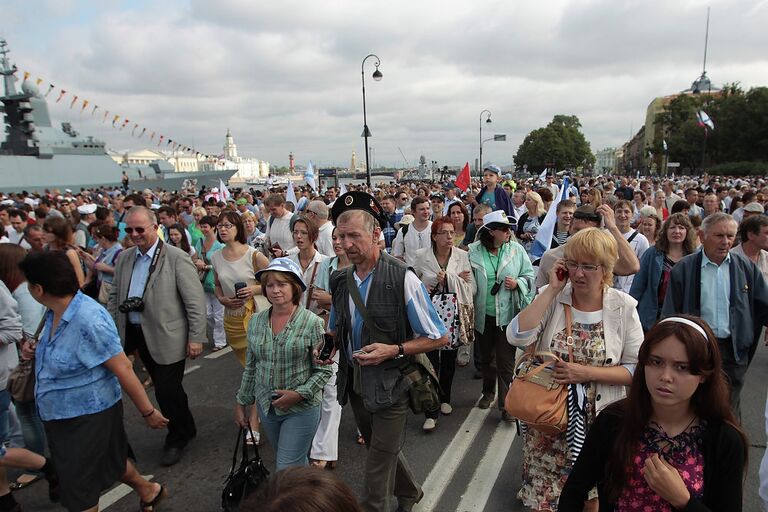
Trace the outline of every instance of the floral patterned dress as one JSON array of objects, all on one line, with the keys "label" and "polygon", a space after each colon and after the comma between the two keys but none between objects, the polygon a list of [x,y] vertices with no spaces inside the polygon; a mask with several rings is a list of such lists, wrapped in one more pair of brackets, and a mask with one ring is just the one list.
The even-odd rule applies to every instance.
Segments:
[{"label": "floral patterned dress", "polygon": [[[575,460],[571,455],[565,432],[553,436],[530,428],[525,432],[523,450],[522,486],[517,496],[527,508],[536,510],[549,511],[557,511],[557,502]],[[572,329],[574,362],[591,366],[604,366],[606,358],[606,351],[602,318],[602,310],[591,312],[582,312],[572,308],[573,320]],[[594,383],[585,383],[587,426],[590,426],[596,416],[595,409],[596,387]],[[549,349],[563,359],[568,360],[568,348],[566,342],[566,333],[564,328],[554,336]],[[589,493],[589,498],[596,498],[597,494],[595,488]]]},{"label": "floral patterned dress", "polygon": [[616,508],[617,512],[672,512],[672,506],[652,490],[642,475],[642,469],[647,458],[654,454],[659,454],[671,465],[677,469],[691,495],[699,499],[703,497],[704,469],[704,457],[701,449],[703,429],[703,425],[696,425],[673,437],[668,436],[658,424],[652,422],[645,429],[632,465],[628,470],[630,477],[628,484],[619,499]]}]

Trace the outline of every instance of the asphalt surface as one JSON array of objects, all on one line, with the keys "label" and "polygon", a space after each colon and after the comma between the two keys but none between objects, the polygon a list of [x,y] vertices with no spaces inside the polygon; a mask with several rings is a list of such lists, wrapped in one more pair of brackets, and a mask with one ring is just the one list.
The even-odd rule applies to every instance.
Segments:
[{"label": "asphalt surface", "polygon": [[[453,392],[453,415],[440,417],[437,430],[429,434],[422,433],[423,417],[409,416],[404,451],[417,478],[425,484],[425,498],[418,507],[419,511],[462,512],[525,511],[516,496],[520,480],[521,443],[514,426],[500,421],[499,409],[483,411],[473,407],[480,394],[480,381],[472,379],[473,367],[457,369]],[[127,432],[138,459],[139,471],[168,486],[170,495],[157,510],[186,512],[219,511],[221,486],[228,473],[237,430],[233,420],[234,395],[239,385],[241,369],[233,354],[222,351],[214,358],[204,357],[188,362],[185,385],[198,426],[198,436],[188,447],[181,462],[170,468],[159,466],[165,432],[148,429],[131,403],[125,403]],[[742,398],[743,420],[750,442],[748,474],[745,483],[744,512],[760,511],[758,496],[758,467],[766,447],[764,416],[768,369],[768,347],[761,347],[750,368]],[[360,495],[362,491],[365,457],[365,448],[355,443],[356,430],[349,406],[344,408],[340,430],[339,464],[334,473]],[[26,511],[53,511],[63,509],[47,501],[46,483],[40,482],[14,493]],[[138,498],[125,487],[118,485],[103,496],[102,511],[123,512],[138,510]],[[264,437],[260,449],[267,468],[274,468],[273,451]]]}]

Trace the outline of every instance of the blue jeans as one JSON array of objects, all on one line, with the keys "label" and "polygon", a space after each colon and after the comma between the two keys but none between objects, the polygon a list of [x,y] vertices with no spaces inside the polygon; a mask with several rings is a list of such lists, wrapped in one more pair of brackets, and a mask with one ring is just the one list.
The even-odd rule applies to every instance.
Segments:
[{"label": "blue jeans", "polygon": [[8,440],[10,434],[9,409],[11,401],[11,397],[9,391],[5,389],[0,391],[0,458],[4,457],[6,453],[5,444]]},{"label": "blue jeans", "polygon": [[278,416],[271,407],[266,414],[260,406],[258,409],[261,425],[274,448],[276,453],[276,472],[291,466],[308,466],[308,454],[320,420],[320,405],[299,412]]},{"label": "blue jeans", "polygon": [[15,402],[16,412],[21,425],[24,444],[26,448],[40,455],[45,455],[46,437],[42,423],[37,412],[35,400],[25,402]]}]

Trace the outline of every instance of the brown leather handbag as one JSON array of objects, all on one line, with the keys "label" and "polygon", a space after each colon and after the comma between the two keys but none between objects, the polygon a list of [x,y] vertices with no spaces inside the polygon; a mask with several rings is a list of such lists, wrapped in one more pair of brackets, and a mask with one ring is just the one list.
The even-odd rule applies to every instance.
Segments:
[{"label": "brown leather handbag", "polygon": [[[554,382],[553,363],[561,360],[556,354],[546,351],[534,351],[537,344],[535,341],[516,362],[514,377],[505,399],[505,409],[507,413],[523,422],[529,427],[548,434],[558,434],[566,431],[568,417],[567,408],[568,386]],[[569,361],[573,361],[573,345],[571,311],[569,304],[565,306],[566,339],[569,355]]]}]

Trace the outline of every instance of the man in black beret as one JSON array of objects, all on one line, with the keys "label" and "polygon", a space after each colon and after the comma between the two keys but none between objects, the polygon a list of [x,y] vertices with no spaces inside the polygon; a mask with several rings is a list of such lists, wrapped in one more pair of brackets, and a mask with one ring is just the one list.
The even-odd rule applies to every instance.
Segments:
[{"label": "man in black beret", "polygon": [[399,512],[409,512],[424,494],[415,479],[401,450],[409,402],[410,380],[399,371],[405,364],[415,360],[430,367],[424,353],[446,345],[446,329],[436,312],[425,288],[414,272],[402,262],[381,251],[378,241],[386,219],[377,200],[364,192],[348,192],[337,199],[331,211],[337,230],[337,237],[353,265],[332,274],[331,281],[332,305],[328,328],[336,341],[336,348],[340,352],[337,382],[339,403],[350,402],[358,427],[364,438],[368,450],[363,507],[367,512],[391,512],[393,495],[397,500]]}]

